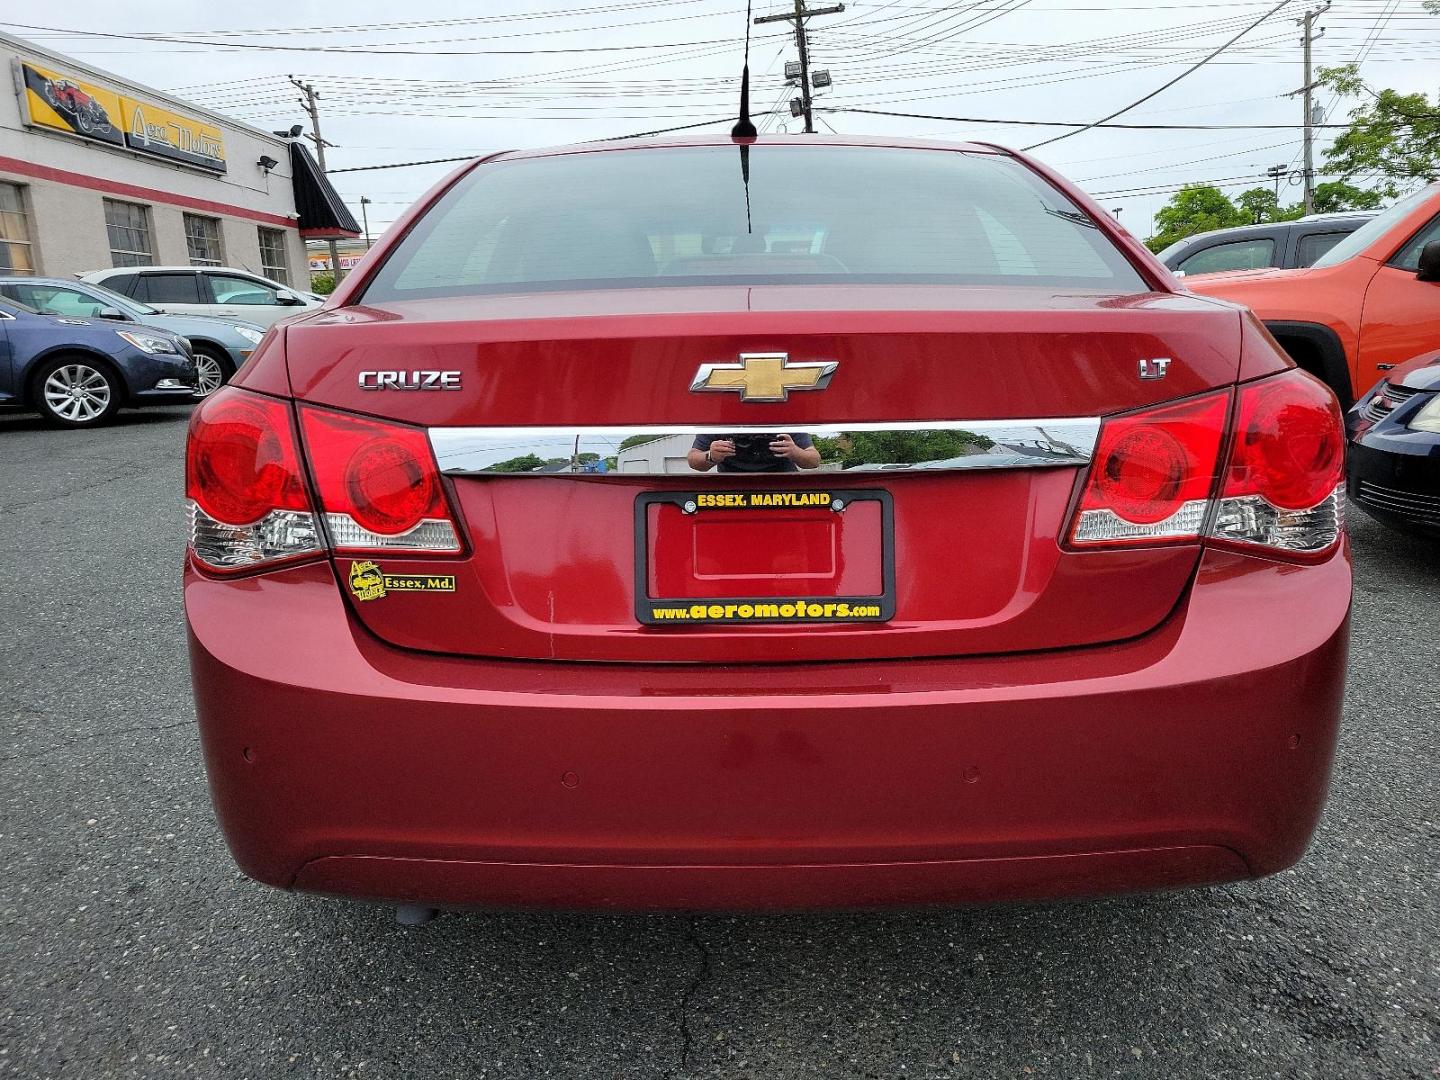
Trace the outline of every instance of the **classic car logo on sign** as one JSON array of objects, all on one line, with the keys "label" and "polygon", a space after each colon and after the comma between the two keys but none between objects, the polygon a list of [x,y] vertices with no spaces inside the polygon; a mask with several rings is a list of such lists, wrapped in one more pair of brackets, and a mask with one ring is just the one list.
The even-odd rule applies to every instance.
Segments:
[{"label": "classic car logo on sign", "polygon": [[762,354],[741,354],[737,364],[701,364],[690,388],[693,392],[712,391],[739,392],[743,402],[778,402],[787,400],[790,390],[819,390],[827,386],[838,365],[835,361],[809,362],[791,364],[786,353],[766,353]]}]

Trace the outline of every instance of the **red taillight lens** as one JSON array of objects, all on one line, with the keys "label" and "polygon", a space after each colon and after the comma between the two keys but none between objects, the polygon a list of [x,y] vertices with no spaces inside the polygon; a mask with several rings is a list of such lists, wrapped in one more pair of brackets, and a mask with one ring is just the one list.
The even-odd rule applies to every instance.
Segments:
[{"label": "red taillight lens", "polygon": [[223,394],[216,394],[197,406],[191,418],[187,448],[187,495],[213,518],[230,525],[249,525],[274,509],[309,510],[299,465],[297,449],[288,408],[283,402],[231,388]]},{"label": "red taillight lens", "polygon": [[[406,532],[425,518],[444,515],[438,480],[428,461],[419,457],[414,447],[380,437],[359,446],[345,467],[346,489],[358,523],[375,532],[390,535]],[[430,449],[426,445],[422,450],[428,459]]]},{"label": "red taillight lens", "polygon": [[1108,419],[1102,424],[1089,476],[1070,535],[1073,544],[1145,544],[1198,539],[1215,478],[1229,400],[1225,391]]},{"label": "red taillight lens", "polygon": [[1325,385],[1302,371],[1293,370],[1240,387],[1235,437],[1218,504],[1208,536],[1236,544],[1302,554],[1316,554],[1331,548],[1343,533],[1344,426],[1337,399]]},{"label": "red taillight lens", "polygon": [[1298,510],[1313,507],[1334,491],[1344,477],[1344,430],[1337,400],[1325,386],[1299,370],[1241,387],[1237,417],[1237,432],[1222,497],[1256,494],[1280,509]]},{"label": "red taillight lens", "polygon": [[434,456],[425,433],[419,428],[303,407],[301,417],[306,449],[333,543],[337,549],[455,552],[460,550],[454,516],[449,509]]},{"label": "red taillight lens", "polygon": [[322,546],[302,475],[297,441],[287,403],[228,386],[199,404],[191,416],[186,452],[186,490],[190,521],[190,548],[197,560],[215,571],[236,571],[319,554]]}]

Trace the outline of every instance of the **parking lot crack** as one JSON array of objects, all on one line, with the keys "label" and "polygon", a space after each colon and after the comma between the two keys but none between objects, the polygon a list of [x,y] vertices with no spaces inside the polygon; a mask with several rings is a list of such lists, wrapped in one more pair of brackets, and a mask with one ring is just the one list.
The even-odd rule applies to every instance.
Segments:
[{"label": "parking lot crack", "polygon": [[97,739],[141,732],[163,732],[194,725],[194,721],[189,719],[170,723],[137,725],[113,729],[98,730],[85,733],[59,743],[40,748],[31,753],[17,753],[0,758],[0,764],[8,764],[24,761],[35,761],[60,751]]},{"label": "parking lot crack", "polygon": [[689,1059],[693,1041],[689,1019],[690,1004],[701,987],[709,980],[711,973],[711,955],[709,949],[696,932],[693,921],[687,928],[685,936],[687,941],[697,952],[697,966],[694,976],[682,994],[675,1011],[676,1023],[681,1042],[679,1068],[682,1074],[689,1068]]}]

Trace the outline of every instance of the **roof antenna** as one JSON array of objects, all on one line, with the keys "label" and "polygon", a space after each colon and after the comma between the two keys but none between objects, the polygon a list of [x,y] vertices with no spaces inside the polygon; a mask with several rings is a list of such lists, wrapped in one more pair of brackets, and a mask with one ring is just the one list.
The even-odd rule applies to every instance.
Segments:
[{"label": "roof antenna", "polygon": [[758,131],[750,118],[748,53],[749,49],[751,21],[751,0],[747,0],[745,59],[742,74],[741,99],[738,119],[731,131],[732,139],[743,140],[739,145],[740,160],[745,199],[747,223],[747,235],[753,235],[753,229],[749,185],[749,161],[750,141],[758,138]]},{"label": "roof antenna", "polygon": [[747,0],[745,54],[743,67],[739,117],[731,132],[732,138],[743,139],[752,139],[758,136],[757,130],[750,118],[748,53],[750,41],[751,17],[751,0]]}]

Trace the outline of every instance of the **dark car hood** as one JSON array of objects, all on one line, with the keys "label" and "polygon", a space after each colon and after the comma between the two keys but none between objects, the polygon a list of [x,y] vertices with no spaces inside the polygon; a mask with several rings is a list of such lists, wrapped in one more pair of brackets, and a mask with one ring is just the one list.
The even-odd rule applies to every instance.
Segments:
[{"label": "dark car hood", "polygon": [[1397,366],[1386,377],[1391,384],[1418,390],[1440,390],[1440,351],[1431,350]]},{"label": "dark car hood", "polygon": [[56,315],[40,314],[38,317],[55,326],[83,328],[93,331],[101,331],[110,330],[118,333],[127,330],[152,334],[171,339],[178,344],[183,336],[176,331],[163,326],[123,322],[106,319],[94,319],[65,315]]}]

